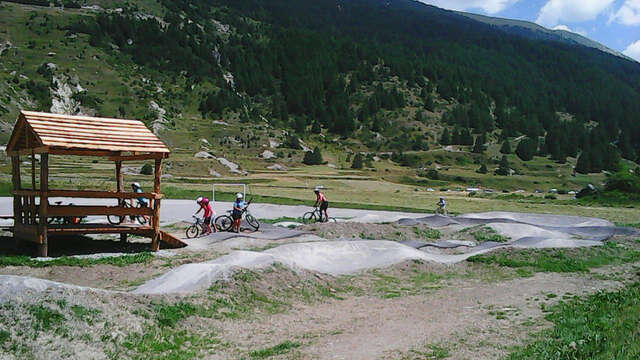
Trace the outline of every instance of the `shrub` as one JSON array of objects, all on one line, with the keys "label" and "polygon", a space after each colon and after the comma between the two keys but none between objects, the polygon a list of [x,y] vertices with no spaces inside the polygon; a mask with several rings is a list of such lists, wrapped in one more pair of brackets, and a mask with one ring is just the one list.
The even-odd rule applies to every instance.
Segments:
[{"label": "shrub", "polygon": [[364,165],[362,155],[359,153],[355,155],[351,168],[354,169],[362,169]]},{"label": "shrub", "polygon": [[324,160],[323,159],[321,152],[321,150],[316,146],[313,151],[310,151],[306,152],[303,161],[304,164],[309,165],[318,165],[322,164]]},{"label": "shrub", "polygon": [[152,175],[153,173],[153,167],[151,164],[147,163],[145,163],[142,167],[140,171],[140,174],[145,175]]},{"label": "shrub", "polygon": [[532,160],[537,150],[537,142],[530,138],[525,138],[519,143],[516,149],[516,154],[521,160],[526,161]]}]

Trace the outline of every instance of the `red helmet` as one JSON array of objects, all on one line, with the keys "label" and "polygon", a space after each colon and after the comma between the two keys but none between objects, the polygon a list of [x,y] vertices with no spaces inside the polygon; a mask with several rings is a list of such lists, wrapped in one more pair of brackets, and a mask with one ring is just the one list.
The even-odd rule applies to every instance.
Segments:
[{"label": "red helmet", "polygon": [[209,199],[205,197],[205,198],[202,199],[201,203],[205,205],[209,204]]}]

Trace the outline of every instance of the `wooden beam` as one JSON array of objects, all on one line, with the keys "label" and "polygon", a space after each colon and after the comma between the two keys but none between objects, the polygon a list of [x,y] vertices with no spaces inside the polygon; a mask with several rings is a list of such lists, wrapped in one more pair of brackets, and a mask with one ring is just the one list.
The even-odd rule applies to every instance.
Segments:
[{"label": "wooden beam", "polygon": [[48,192],[44,193],[38,190],[35,191],[31,190],[18,190],[11,193],[17,196],[29,196],[40,197],[42,196],[53,197],[88,198],[89,199],[95,198],[100,199],[133,199],[137,198],[160,199],[164,197],[164,194],[146,193],[140,193],[126,192],[120,193],[108,191],[96,191],[74,190],[49,190]]},{"label": "wooden beam", "polygon": [[111,155],[110,160],[117,161],[135,161],[155,159],[161,159],[167,157],[168,153],[147,153],[149,154],[130,155],[112,156]]},{"label": "wooden beam", "polygon": [[[20,191],[21,189],[20,161],[20,156],[11,156],[12,166],[12,177],[13,191]],[[23,223],[22,204],[21,196],[13,195],[13,204],[14,224],[19,224]]]},{"label": "wooden beam", "polygon": [[90,150],[81,150],[61,149],[52,147],[48,149],[51,155],[69,156],[89,156],[106,157],[119,155],[119,152],[112,151]]},{"label": "wooden beam", "polygon": [[50,205],[48,213],[50,217],[65,216],[105,216],[112,215],[121,216],[142,215],[149,216],[153,215],[153,210],[147,207],[137,208],[114,206],[82,206],[70,205],[56,206]]},{"label": "wooden beam", "polygon": [[33,242],[34,243],[41,244],[42,239],[39,235],[38,226],[34,225],[16,224],[14,227],[14,237],[15,237],[23,241]]},{"label": "wooden beam", "polygon": [[47,146],[37,146],[39,147],[32,148],[28,148],[16,150],[12,150],[6,152],[10,156],[28,155],[45,153],[49,152],[49,147]]},{"label": "wooden beam", "polygon": [[39,246],[39,252],[41,256],[48,256],[48,241],[47,228],[48,206],[48,199],[47,195],[48,189],[49,172],[48,161],[48,154],[41,154],[40,165],[40,191],[44,195],[40,197],[39,226],[39,230],[41,238],[41,243]]},{"label": "wooden beam", "polygon": [[[152,239],[152,251],[159,251],[160,231],[160,212],[161,200],[157,199],[153,201],[153,223],[154,235]],[[155,159],[154,180],[154,193],[161,193],[161,186],[162,164],[162,158],[158,159]]]},{"label": "wooden beam", "polygon": [[88,234],[132,234],[141,235],[149,237],[153,236],[153,229],[149,226],[132,226],[114,225],[116,226],[101,224],[96,224],[96,226],[89,226],[93,224],[76,224],[74,225],[53,225],[48,228],[48,232],[50,236],[57,235]]},{"label": "wooden beam", "polygon": [[[124,193],[124,177],[122,171],[122,161],[118,160],[119,161],[115,161],[116,169],[116,177],[117,193]],[[127,233],[121,233],[120,236],[120,240],[123,244],[127,242]],[[119,200],[118,203],[119,206],[123,206],[123,204],[124,200]]]}]

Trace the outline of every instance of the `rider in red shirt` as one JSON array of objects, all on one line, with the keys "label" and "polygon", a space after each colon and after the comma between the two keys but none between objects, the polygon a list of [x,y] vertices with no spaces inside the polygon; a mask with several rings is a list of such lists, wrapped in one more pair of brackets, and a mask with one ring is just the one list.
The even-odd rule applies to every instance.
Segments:
[{"label": "rider in red shirt", "polygon": [[319,207],[321,214],[324,212],[324,219],[322,219],[321,218],[322,222],[327,222],[329,218],[327,209],[328,209],[329,204],[328,200],[324,194],[320,191],[320,187],[316,187],[314,190],[315,193],[317,198],[314,207],[316,207],[321,206]]},{"label": "rider in red shirt", "polygon": [[212,219],[215,214],[215,212],[208,198],[199,197],[196,201],[200,207],[196,213],[196,215],[202,211],[204,211],[203,217],[205,229],[205,232],[201,235],[207,235],[213,232],[217,232],[216,226],[211,227]]}]

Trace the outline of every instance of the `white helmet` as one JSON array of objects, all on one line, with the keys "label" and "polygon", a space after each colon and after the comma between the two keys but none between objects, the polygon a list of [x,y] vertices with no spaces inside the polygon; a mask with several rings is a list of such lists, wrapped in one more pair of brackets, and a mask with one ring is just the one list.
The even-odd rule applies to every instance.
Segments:
[{"label": "white helmet", "polygon": [[135,182],[131,184],[132,186],[137,188],[141,188],[141,185],[137,182]]},{"label": "white helmet", "polygon": [[198,197],[196,200],[197,203],[201,203],[203,201],[203,197]]},{"label": "white helmet", "polygon": [[242,199],[243,198],[243,194],[241,193],[237,193],[236,196],[236,198],[238,198]]},{"label": "white helmet", "polygon": [[320,186],[317,186],[314,188],[314,192],[318,192],[324,187]]}]

